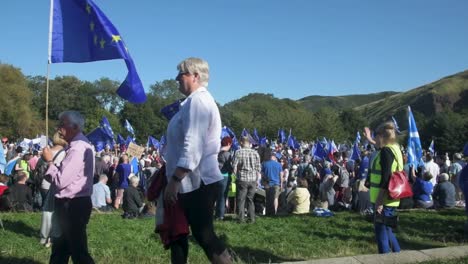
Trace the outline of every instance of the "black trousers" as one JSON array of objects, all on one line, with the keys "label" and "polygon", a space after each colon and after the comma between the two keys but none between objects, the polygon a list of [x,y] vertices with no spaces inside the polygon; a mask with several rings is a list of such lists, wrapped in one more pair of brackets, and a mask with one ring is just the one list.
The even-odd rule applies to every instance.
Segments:
[{"label": "black trousers", "polygon": [[65,198],[61,199],[55,198],[55,212],[61,232],[60,238],[53,238],[52,251],[50,259],[50,263],[68,263],[70,255],[74,264],[82,263],[86,264],[94,262],[88,251],[86,228],[90,217],[92,206],[91,197],[80,197],[71,199]]},{"label": "black trousers", "polygon": [[[211,260],[214,254],[219,255],[224,252],[226,248],[224,242],[217,237],[214,231],[213,220],[214,204],[219,192],[220,184],[217,182],[207,185],[201,184],[200,188],[192,192],[181,194],[178,196],[180,200],[189,224],[193,235],[196,240],[203,249],[209,260]],[[187,263],[188,251],[188,242],[187,238],[183,238],[171,244],[171,263]]]}]

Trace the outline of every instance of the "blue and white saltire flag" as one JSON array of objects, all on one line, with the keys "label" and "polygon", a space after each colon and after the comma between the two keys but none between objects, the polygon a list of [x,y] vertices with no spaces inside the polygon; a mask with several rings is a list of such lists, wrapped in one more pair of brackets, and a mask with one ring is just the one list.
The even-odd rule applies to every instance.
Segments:
[{"label": "blue and white saltire flag", "polygon": [[127,77],[117,90],[117,94],[124,99],[132,103],[142,103],[146,101],[146,97],[142,83],[137,73],[135,65],[123,40],[120,34],[113,24],[95,3],[91,0],[51,0],[50,13],[49,38],[49,63],[76,62],[78,63],[105,60],[120,59],[124,60],[128,70]]},{"label": "blue and white saltire flag", "polygon": [[350,159],[355,161],[359,159],[360,159],[360,151],[357,143],[356,143],[353,145],[352,154],[350,158]]},{"label": "blue and white saltire flag", "polygon": [[360,143],[361,139],[361,136],[359,131],[357,131],[356,138],[355,142]]},{"label": "blue and white saltire flag", "polygon": [[428,149],[432,156],[434,156],[435,152],[434,145],[434,140],[432,140]]},{"label": "blue and white saltire flag", "polygon": [[408,119],[409,125],[408,130],[409,134],[408,141],[408,164],[412,165],[415,169],[416,168],[421,165],[423,165],[422,156],[422,149],[419,135],[415,120],[411,110],[410,106],[408,106]]},{"label": "blue and white saltire flag", "polygon": [[135,132],[133,128],[127,119],[126,118],[124,126],[127,130],[127,131],[131,133],[134,138],[135,136]]},{"label": "blue and white saltire flag", "polygon": [[14,158],[8,161],[8,162],[5,167],[5,171],[4,174],[8,176],[10,176],[13,172],[15,168],[15,166],[17,162],[17,161],[21,158],[17,157],[15,158]]},{"label": "blue and white saltire flag", "polygon": [[392,120],[394,124],[396,132],[399,134],[401,134],[399,127],[395,118],[392,116]]}]

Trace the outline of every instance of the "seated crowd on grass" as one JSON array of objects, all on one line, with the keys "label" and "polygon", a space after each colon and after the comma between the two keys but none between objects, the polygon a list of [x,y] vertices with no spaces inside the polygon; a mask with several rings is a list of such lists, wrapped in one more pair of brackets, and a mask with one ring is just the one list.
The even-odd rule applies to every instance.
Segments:
[{"label": "seated crowd on grass", "polygon": [[[250,148],[258,153],[259,160],[257,182],[253,198],[254,210],[257,215],[296,214],[308,213],[315,208],[321,208],[333,210],[355,210],[362,214],[373,214],[373,207],[369,200],[369,191],[368,166],[374,152],[373,146],[368,144],[360,148],[360,156],[352,155],[350,149],[341,144],[334,152],[328,143],[322,143],[328,155],[325,159],[315,158],[311,150],[313,143],[302,142],[299,149],[290,148],[285,144],[273,142],[267,147],[248,144],[239,148]],[[117,147],[113,150],[108,148],[96,154],[93,206],[98,211],[109,211],[117,209],[122,205],[124,218],[134,218],[142,214],[154,213],[154,205],[144,202],[144,196],[153,175],[163,166],[164,160],[157,149],[150,148],[136,161],[130,161],[123,148]],[[434,157],[428,152],[425,156],[424,166],[414,169],[405,164],[405,169],[413,187],[414,197],[401,200],[400,208],[449,208],[465,206],[459,182],[460,172],[466,164],[461,153],[454,153],[452,162],[447,154]],[[7,160],[17,159],[16,165],[9,176],[2,174],[0,178],[0,210],[27,211],[39,210],[47,192],[44,176],[40,174],[40,157],[38,151],[24,150],[20,147],[4,142],[4,155]],[[222,220],[225,212],[238,214],[238,204],[240,200],[235,198],[240,183],[236,177],[236,168],[231,168],[238,151],[227,148],[228,155],[220,163],[220,168],[227,177],[223,187],[223,193],[218,201],[216,218]],[[278,163],[281,169],[279,175],[268,175],[272,172],[264,166],[268,162]],[[276,187],[278,192],[270,199],[267,195]],[[224,163],[230,163],[227,170]]]}]

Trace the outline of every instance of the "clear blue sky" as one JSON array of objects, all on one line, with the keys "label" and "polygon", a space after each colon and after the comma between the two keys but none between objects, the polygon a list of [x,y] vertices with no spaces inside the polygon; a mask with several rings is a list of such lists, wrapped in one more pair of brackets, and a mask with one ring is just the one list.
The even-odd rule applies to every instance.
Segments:
[{"label": "clear blue sky", "polygon": [[[202,0],[198,1],[180,0],[94,0],[119,30],[130,51],[144,85],[147,89],[154,82],[176,77],[176,63],[189,56],[202,57],[210,63],[211,75],[209,88],[217,101],[223,104],[251,93],[272,93],[275,97],[297,99],[312,95],[331,95],[364,94],[390,90],[395,91],[405,91],[436,80],[442,77],[468,69],[468,0],[441,1],[437,0],[350,1],[274,0]],[[0,61],[21,68],[25,75],[46,75],[47,63],[49,8],[49,0],[15,0],[2,1],[0,55]],[[79,64],[66,63],[51,65],[51,78],[60,75],[74,75],[83,80],[95,80],[105,76],[122,82],[127,72],[123,60]]]}]

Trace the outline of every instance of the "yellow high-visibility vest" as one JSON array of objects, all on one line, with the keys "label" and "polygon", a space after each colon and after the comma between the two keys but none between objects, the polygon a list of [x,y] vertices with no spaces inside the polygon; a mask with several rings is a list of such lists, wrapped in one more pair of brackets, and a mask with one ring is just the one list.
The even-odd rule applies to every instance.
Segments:
[{"label": "yellow high-visibility vest", "polygon": [[[378,195],[380,191],[380,186],[382,171],[381,172],[380,157],[381,153],[379,152],[374,159],[371,165],[370,172],[370,199],[372,203],[376,202]],[[392,172],[399,171],[403,170],[403,159],[401,151],[399,145],[395,143],[396,144],[391,144],[384,146],[390,148],[394,156],[394,160],[392,164],[391,170]],[[384,198],[383,205],[391,207],[398,207],[400,203],[400,199],[391,199],[388,195]]]}]

